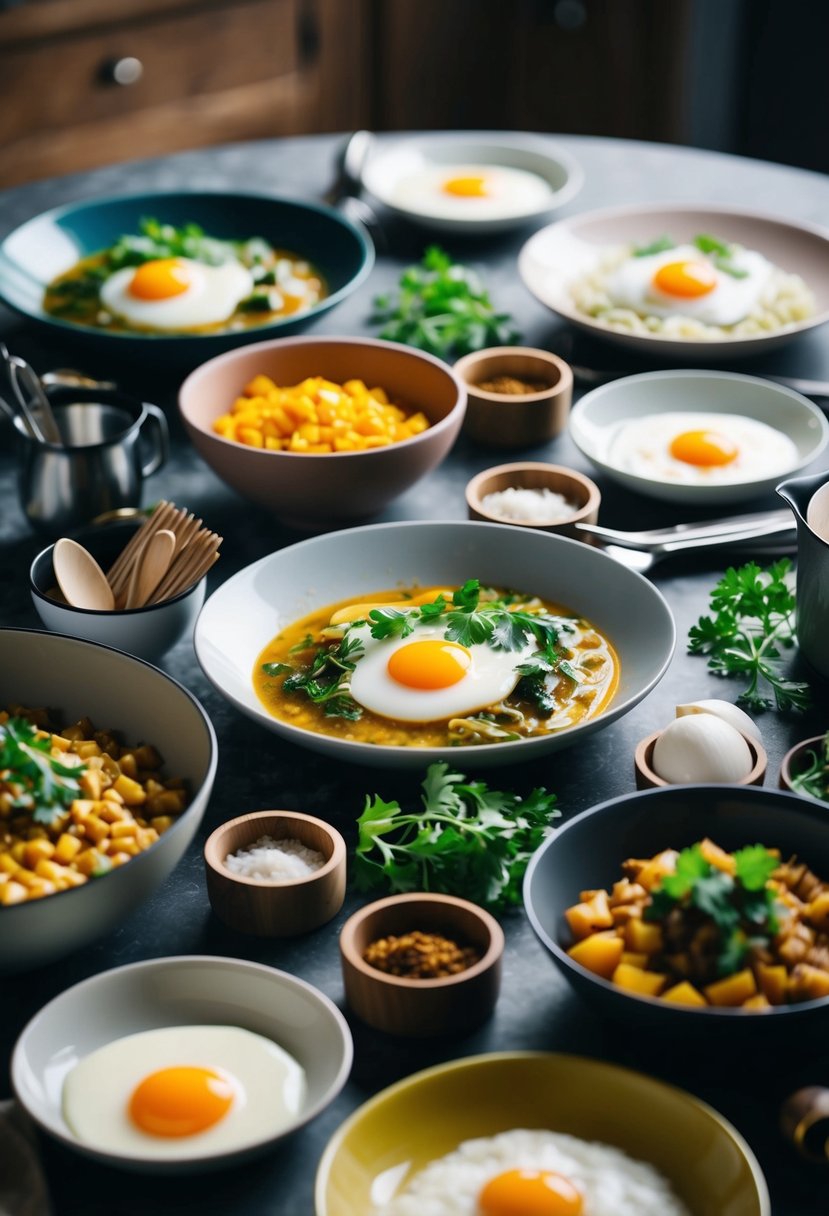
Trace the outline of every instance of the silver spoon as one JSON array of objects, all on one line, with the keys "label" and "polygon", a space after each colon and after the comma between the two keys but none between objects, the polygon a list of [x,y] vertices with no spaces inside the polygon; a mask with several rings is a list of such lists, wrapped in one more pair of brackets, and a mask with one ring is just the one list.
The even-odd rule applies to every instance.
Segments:
[{"label": "silver spoon", "polygon": [[58,585],[68,603],[75,608],[100,611],[112,611],[115,605],[113,592],[99,564],[86,549],[75,541],[68,538],[60,538],[55,544],[53,552],[53,566]]},{"label": "silver spoon", "polygon": [[[40,379],[28,363],[20,357],[10,353],[4,343],[0,343],[0,355],[5,362],[10,382],[22,416],[31,436],[39,442],[62,445],[62,437],[54,417],[51,406]],[[30,404],[32,400],[38,405],[38,415],[33,411]]]}]

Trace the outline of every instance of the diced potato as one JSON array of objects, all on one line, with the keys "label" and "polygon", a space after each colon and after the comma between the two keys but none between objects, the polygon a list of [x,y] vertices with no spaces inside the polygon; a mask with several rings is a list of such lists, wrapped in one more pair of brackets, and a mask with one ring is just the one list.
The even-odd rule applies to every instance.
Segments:
[{"label": "diced potato", "polygon": [[824,891],[809,903],[805,911],[805,916],[818,930],[829,931],[829,891]]},{"label": "diced potato", "polygon": [[48,859],[52,857],[55,851],[55,846],[47,839],[40,838],[32,841],[26,845],[24,856],[25,864],[28,869],[34,870],[41,859]]},{"label": "diced potato", "polygon": [[818,999],[829,996],[829,973],[807,963],[799,963],[794,968],[789,978],[788,991],[790,1000],[799,1001]]},{"label": "diced potato", "polygon": [[682,981],[662,993],[662,999],[674,1003],[689,1006],[704,1007],[708,1004],[705,998],[694,985],[686,981]]},{"label": "diced potato", "polygon": [[732,876],[736,873],[736,861],[733,855],[728,853],[706,837],[700,844],[700,851],[705,860],[713,867]]},{"label": "diced potato", "polygon": [[761,962],[756,965],[756,977],[761,991],[772,1005],[784,1004],[787,998],[788,982],[788,974],[785,965],[768,965]]},{"label": "diced potato", "polygon": [[751,970],[746,968],[732,975],[708,985],[704,989],[705,996],[712,1005],[726,1007],[737,1007],[756,994],[757,988],[754,976]]},{"label": "diced potato", "polygon": [[587,926],[586,932],[590,932],[596,929],[610,928],[613,924],[613,919],[609,909],[607,893],[603,890],[598,890],[589,901],[582,902],[567,910],[565,914],[574,936],[579,937],[587,936],[583,926]]},{"label": "diced potato", "polygon": [[675,872],[676,862],[678,854],[675,850],[667,849],[655,856],[640,869],[636,877],[636,881],[649,892],[659,885],[664,877]]},{"label": "diced potato", "polygon": [[603,978],[610,979],[619,964],[623,950],[623,941],[612,931],[597,932],[572,946],[567,952],[573,960]]},{"label": "diced potato", "polygon": [[755,1010],[770,1009],[772,1006],[766,997],[762,993],[758,993],[743,1002],[742,1008]]},{"label": "diced potato", "polygon": [[652,955],[661,952],[664,945],[662,929],[659,924],[647,922],[641,919],[632,919],[627,922],[624,929],[624,938],[626,949],[630,951]]},{"label": "diced potato", "polygon": [[646,953],[623,951],[621,958],[621,963],[644,970],[647,966],[650,956]]},{"label": "diced potato", "polygon": [[146,794],[143,788],[138,782],[127,776],[121,775],[114,781],[114,788],[122,797],[127,806],[142,805],[146,799]]},{"label": "diced potato", "polygon": [[639,995],[652,996],[657,996],[665,986],[667,980],[667,976],[654,972],[649,972],[621,962],[614,971],[611,978],[613,983],[618,986]]}]

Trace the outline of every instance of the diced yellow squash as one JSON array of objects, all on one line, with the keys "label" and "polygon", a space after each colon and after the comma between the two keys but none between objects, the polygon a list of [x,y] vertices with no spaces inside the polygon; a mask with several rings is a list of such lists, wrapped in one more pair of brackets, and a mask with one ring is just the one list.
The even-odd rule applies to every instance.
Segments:
[{"label": "diced yellow squash", "polygon": [[758,993],[743,1002],[742,1008],[754,1010],[770,1009],[772,1006],[766,997],[762,993]]},{"label": "diced yellow squash", "polygon": [[28,891],[26,887],[17,882],[11,880],[0,886],[0,905],[7,906],[22,902],[28,898]]},{"label": "diced yellow squash", "polygon": [[788,989],[789,999],[795,1001],[813,1000],[829,996],[829,973],[807,963],[798,963],[794,968],[789,978]]},{"label": "diced yellow squash", "polygon": [[788,985],[788,975],[786,967],[782,965],[768,965],[761,962],[756,965],[756,977],[761,991],[772,1005],[779,1005],[786,1002]]},{"label": "diced yellow squash", "polygon": [[136,781],[122,774],[117,779],[114,784],[115,789],[122,797],[127,806],[141,805],[146,799],[146,794],[142,786]]},{"label": "diced yellow squash", "polygon": [[667,849],[653,857],[641,868],[636,876],[636,882],[649,892],[659,885],[664,877],[675,872],[676,862],[678,854],[675,850]]},{"label": "diced yellow squash", "polygon": [[712,1005],[726,1007],[737,1007],[743,1005],[745,1001],[756,994],[757,988],[753,973],[750,969],[744,969],[732,975],[708,985],[704,989],[705,996]]},{"label": "diced yellow squash", "polygon": [[24,858],[24,865],[31,870],[35,869],[38,862],[42,859],[48,859],[52,857],[55,851],[55,846],[47,839],[36,839],[27,843],[25,847]]},{"label": "diced yellow squash", "polygon": [[565,915],[574,936],[579,939],[598,929],[606,929],[612,927],[613,920],[608,903],[607,891],[599,890],[594,893],[590,899],[577,904],[566,910]]},{"label": "diced yellow squash", "polygon": [[682,981],[662,993],[662,999],[674,1003],[689,1006],[704,1007],[708,1004],[705,998],[694,985],[687,981]]},{"label": "diced yellow squash", "polygon": [[651,955],[661,952],[664,944],[662,930],[658,924],[646,922],[640,918],[628,920],[624,928],[624,939],[626,949],[633,952]]},{"label": "diced yellow squash", "polygon": [[667,976],[654,972],[649,972],[625,963],[620,963],[612,974],[612,982],[618,986],[639,995],[658,996],[667,983]]},{"label": "diced yellow squash", "polygon": [[806,918],[819,930],[825,931],[829,930],[829,891],[824,891],[809,903],[805,911]]},{"label": "diced yellow squash", "polygon": [[706,837],[700,844],[700,851],[705,860],[713,867],[732,876],[736,873],[736,861],[733,855],[728,853]]},{"label": "diced yellow squash", "polygon": [[595,933],[572,946],[567,952],[573,960],[592,972],[609,980],[619,964],[623,950],[623,941],[612,931]]}]

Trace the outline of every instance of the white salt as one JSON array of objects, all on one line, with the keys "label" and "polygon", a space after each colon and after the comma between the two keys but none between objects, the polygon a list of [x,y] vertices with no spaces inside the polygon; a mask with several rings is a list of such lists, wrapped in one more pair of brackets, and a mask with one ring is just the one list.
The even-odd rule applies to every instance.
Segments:
[{"label": "white salt", "polygon": [[232,873],[263,882],[289,882],[308,877],[326,863],[322,853],[306,846],[297,839],[275,839],[265,834],[249,846],[227,855],[224,864]]},{"label": "white salt", "polygon": [[562,495],[546,488],[538,489],[509,487],[501,491],[488,494],[483,497],[482,504],[487,511],[508,520],[535,523],[558,523],[570,518],[578,509],[577,505],[569,501]]}]

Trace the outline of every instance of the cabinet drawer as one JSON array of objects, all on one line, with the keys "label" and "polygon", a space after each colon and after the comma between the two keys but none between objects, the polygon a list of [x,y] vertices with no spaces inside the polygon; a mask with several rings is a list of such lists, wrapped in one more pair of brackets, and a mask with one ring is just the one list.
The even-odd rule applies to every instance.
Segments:
[{"label": "cabinet drawer", "polygon": [[[113,122],[116,118],[157,107],[172,107],[193,97],[246,88],[290,74],[297,69],[297,0],[228,0],[215,4],[187,5],[143,16],[134,6],[124,6],[131,15],[124,21],[117,4],[107,6],[112,18],[92,28],[55,33],[37,41],[22,39],[0,45],[0,66],[7,103],[0,109],[0,142],[100,121]],[[126,59],[140,63],[140,77],[126,86],[112,82],[112,65]]]}]

